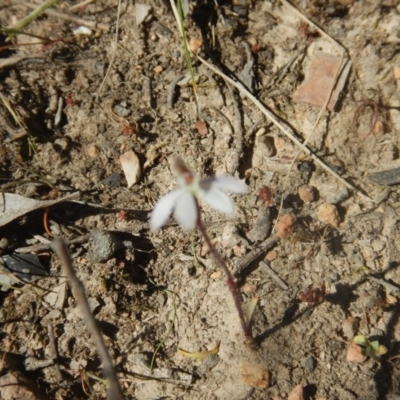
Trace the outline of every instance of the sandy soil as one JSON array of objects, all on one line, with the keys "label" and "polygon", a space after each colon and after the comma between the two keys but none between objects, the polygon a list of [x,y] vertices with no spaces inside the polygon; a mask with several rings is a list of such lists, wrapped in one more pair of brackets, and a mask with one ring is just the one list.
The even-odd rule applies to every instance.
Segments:
[{"label": "sandy soil", "polygon": [[[25,213],[0,227],[0,246],[3,257],[24,253],[36,254],[49,276],[3,285],[0,310],[1,364],[0,392],[3,399],[106,399],[101,364],[79,308],[67,284],[60,262],[43,242],[52,235],[67,240],[77,274],[85,286],[90,305],[107,344],[126,399],[339,399],[400,399],[399,333],[399,232],[400,8],[395,1],[294,1],[297,11],[280,1],[192,1],[184,23],[189,39],[202,39],[199,55],[233,78],[243,83],[299,141],[306,141],[315,159],[304,153],[245,96],[192,56],[198,87],[196,96],[191,85],[183,45],[169,2],[150,0],[146,19],[137,25],[137,4],[123,3],[116,42],[117,2],[100,0],[71,11],[76,2],[59,2],[58,12],[103,24],[88,35],[73,34],[81,23],[48,15],[40,16],[24,29],[35,36],[16,35],[13,48],[1,36],[0,71],[0,175],[3,191],[38,200],[57,198],[79,191],[79,199]],[[163,229],[151,234],[147,220],[156,200],[178,186],[170,161],[177,154],[201,177],[232,174],[249,186],[247,195],[234,195],[236,215],[227,217],[204,207],[202,211],[208,233],[236,276],[245,310],[255,296],[259,299],[253,318],[253,340],[245,338],[224,276],[198,232],[184,232],[172,218]],[[379,340],[389,351],[379,359],[348,354],[356,334]],[[296,215],[296,223],[270,247],[248,264],[242,258],[262,248],[277,233],[276,222],[284,214]],[[19,2],[3,1],[0,7],[0,25],[6,28],[31,11]],[[129,189],[119,157],[132,150],[138,159],[126,168],[134,175]],[[203,359],[187,357],[176,351],[202,352],[214,349],[220,343],[219,352]],[[315,156],[337,173],[348,185],[319,166]],[[5,392],[12,375],[18,392]],[[340,82],[328,101],[336,74]],[[305,16],[319,26],[320,30],[305,21]],[[273,277],[262,261],[281,279]],[[23,126],[17,126],[10,109]],[[48,220],[47,233],[42,219]]]}]

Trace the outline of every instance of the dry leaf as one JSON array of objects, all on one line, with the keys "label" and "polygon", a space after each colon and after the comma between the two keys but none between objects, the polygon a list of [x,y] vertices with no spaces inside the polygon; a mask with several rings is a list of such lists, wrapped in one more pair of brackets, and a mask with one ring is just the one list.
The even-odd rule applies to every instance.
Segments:
[{"label": "dry leaf", "polygon": [[120,162],[128,184],[128,188],[132,187],[136,183],[138,182],[141,176],[141,169],[139,160],[136,154],[132,151],[128,151],[120,156]]},{"label": "dry leaf", "polygon": [[0,193],[0,226],[3,226],[16,219],[32,211],[42,208],[49,207],[53,205],[67,201],[76,200],[79,196],[79,192],[76,192],[59,199],[42,201],[24,197],[19,195],[8,193],[4,193],[4,197]]}]

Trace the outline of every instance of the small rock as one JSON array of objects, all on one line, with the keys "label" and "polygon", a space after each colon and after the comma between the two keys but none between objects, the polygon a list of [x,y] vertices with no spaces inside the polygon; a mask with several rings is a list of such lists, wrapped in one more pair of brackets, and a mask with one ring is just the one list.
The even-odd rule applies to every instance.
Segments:
[{"label": "small rock", "polygon": [[191,38],[189,42],[189,47],[192,53],[196,54],[199,49],[203,44],[203,40],[198,38]]},{"label": "small rock", "polygon": [[283,215],[279,220],[277,224],[277,236],[281,239],[287,236],[293,232],[297,218],[294,214],[290,213]]},{"label": "small rock", "polygon": [[63,309],[66,296],[66,292],[67,286],[66,282],[65,282],[53,288],[53,289],[49,294],[44,297],[44,299],[50,306],[59,310]]},{"label": "small rock", "polygon": [[128,117],[131,113],[131,110],[130,110],[122,105],[118,104],[116,104],[113,108],[114,113],[119,116],[123,118],[124,118]]},{"label": "small rock", "polygon": [[332,204],[324,203],[319,207],[318,212],[318,220],[325,224],[328,224],[336,228],[338,228],[339,224],[339,217],[338,212],[336,206]]},{"label": "small rock", "polygon": [[230,225],[226,225],[223,230],[222,235],[222,241],[221,243],[224,248],[230,248],[238,244],[239,243],[239,239],[235,231],[234,227]]},{"label": "small rock", "polygon": [[92,297],[89,297],[91,298],[88,298],[88,302],[90,310],[92,313],[92,315],[95,311],[100,305],[100,304],[96,298]]},{"label": "small rock", "polygon": [[208,128],[205,122],[200,120],[197,120],[195,124],[195,128],[200,136],[204,136],[208,134]]},{"label": "small rock", "polygon": [[241,381],[245,384],[255,388],[267,388],[269,385],[269,371],[264,365],[260,364],[251,364],[244,361],[241,365]]},{"label": "small rock", "polygon": [[102,184],[106,186],[112,187],[116,187],[120,185],[121,179],[122,179],[119,173],[114,173],[109,176],[101,181]]},{"label": "small rock", "polygon": [[65,138],[59,138],[55,140],[54,145],[55,148],[60,150],[62,151],[66,151],[69,147],[69,141]]},{"label": "small rock", "polygon": [[89,145],[86,149],[86,153],[89,157],[93,158],[97,158],[99,154],[99,149],[94,145]]},{"label": "small rock", "polygon": [[398,80],[400,79],[400,65],[395,65],[393,69],[394,77],[397,81]]},{"label": "small rock", "polygon": [[222,274],[222,272],[220,271],[216,271],[214,272],[210,275],[211,280],[212,279],[215,280],[220,278]]},{"label": "small rock", "polygon": [[288,400],[304,400],[304,389],[302,385],[300,384],[299,384],[292,389],[288,396]]},{"label": "small rock", "polygon": [[0,377],[0,396],[2,400],[14,400],[18,399],[29,400],[37,400],[42,398],[38,393],[38,391],[32,382],[19,372],[15,371],[14,372],[10,372]]},{"label": "small rock", "polygon": [[271,218],[271,212],[269,208],[260,207],[253,229],[247,235],[249,239],[253,242],[262,241],[266,239],[270,232],[272,223]]},{"label": "small rock", "polygon": [[274,145],[274,141],[272,137],[261,136],[256,138],[252,160],[252,166],[255,168],[260,168],[263,163],[265,158],[271,157],[276,154],[276,149]]},{"label": "small rock", "polygon": [[380,120],[376,121],[374,126],[373,131],[376,135],[380,135],[380,136],[384,134],[384,125]]},{"label": "small rock", "polygon": [[135,17],[137,26],[141,25],[145,20],[148,16],[151,10],[151,6],[146,4],[136,3],[135,6]]},{"label": "small rock", "polygon": [[340,278],[339,274],[335,272],[331,272],[326,275],[326,280],[328,283],[332,283],[337,282]]},{"label": "small rock", "polygon": [[351,343],[348,349],[347,356],[347,362],[352,363],[364,363],[367,357],[363,355],[361,351],[361,347],[355,343]]},{"label": "small rock", "polygon": [[301,359],[301,363],[302,367],[306,369],[311,372],[315,369],[315,365],[316,365],[314,358],[310,357],[306,357]]},{"label": "small rock", "polygon": [[321,52],[314,55],[310,65],[306,71],[304,80],[293,95],[293,99],[297,102],[304,102],[321,107],[325,104],[328,94],[330,93],[330,100],[327,106],[328,110],[333,110],[341,92],[346,82],[349,72],[350,72],[351,62],[347,62],[343,68],[334,90],[332,92],[332,84],[335,78],[338,68],[342,62],[340,57],[325,53]]},{"label": "small rock", "polygon": [[246,293],[255,293],[257,290],[257,285],[245,283],[241,288],[241,292]]},{"label": "small rock", "polygon": [[54,365],[54,360],[52,359],[39,359],[35,357],[31,356],[26,358],[24,362],[25,370],[28,371],[34,371],[36,370],[45,368],[49,366]]},{"label": "small rock", "polygon": [[274,261],[277,257],[278,256],[278,252],[275,250],[271,250],[271,251],[267,253],[266,258],[266,260],[270,262]]},{"label": "small rock", "polygon": [[305,202],[306,203],[312,202],[316,200],[316,190],[313,186],[306,184],[298,186],[298,194],[301,200]]},{"label": "small rock", "polygon": [[108,232],[106,231],[94,230],[90,232],[89,245],[89,256],[92,262],[104,262],[111,258],[115,252],[124,247],[120,239],[115,233]]},{"label": "small rock", "polygon": [[132,187],[134,184],[138,182],[141,176],[141,168],[139,160],[136,154],[132,151],[128,151],[120,156],[120,162],[128,184],[128,188]]},{"label": "small rock", "polygon": [[358,328],[358,319],[353,317],[354,316],[350,316],[343,322],[342,327],[342,329],[344,334],[348,339],[352,339],[355,335],[356,332]]},{"label": "small rock", "polygon": [[338,204],[345,200],[349,197],[350,193],[348,189],[346,188],[342,188],[342,189],[335,192],[332,195],[329,199],[330,204]]}]

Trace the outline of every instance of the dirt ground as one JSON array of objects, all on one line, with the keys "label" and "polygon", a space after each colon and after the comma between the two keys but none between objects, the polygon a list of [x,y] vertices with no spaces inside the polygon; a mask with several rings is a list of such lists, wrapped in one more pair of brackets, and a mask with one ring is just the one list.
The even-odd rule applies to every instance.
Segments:
[{"label": "dirt ground", "polygon": [[[0,316],[1,360],[0,397],[4,399],[106,399],[106,387],[102,379],[101,364],[77,304],[67,284],[59,261],[46,244],[51,235],[65,239],[116,368],[126,399],[313,399],[317,400],[400,399],[399,329],[400,251],[399,246],[400,6],[393,0],[365,0],[293,1],[298,12],[282,1],[190,1],[185,23],[188,40],[202,39],[198,54],[229,76],[243,83],[297,139],[306,140],[313,153],[355,189],[349,188],[302,151],[245,96],[193,56],[193,66],[197,81],[196,96],[191,85],[183,45],[169,1],[144,0],[150,7],[123,1],[116,41],[117,1],[98,0],[71,10],[79,2],[62,0],[55,9],[76,19],[65,20],[53,15],[42,15],[24,29],[34,36],[17,35],[9,42],[2,35],[0,59],[0,175],[2,192],[47,201],[79,191],[79,199],[28,212],[0,226],[0,245],[4,263],[8,256],[35,253],[48,276],[2,286]],[[156,200],[179,185],[171,168],[171,157],[179,154],[200,177],[231,174],[249,184],[248,194],[232,196],[236,207],[235,216],[227,217],[203,207],[208,233],[236,276],[245,310],[254,297],[259,298],[253,319],[253,342],[244,337],[226,280],[197,231],[186,233],[173,220],[152,234],[147,223]],[[351,358],[348,352],[356,334],[379,340],[389,351],[380,358]],[[0,25],[7,28],[32,11],[24,2],[3,0],[0,5]],[[264,251],[266,241],[275,236],[278,213],[297,216],[292,232]],[[132,186],[128,188],[120,157],[131,150],[137,157]],[[219,352],[203,359],[188,357],[176,351],[202,352],[214,349],[220,343]],[[332,64],[341,82],[328,103]],[[99,24],[87,35],[74,32],[82,24],[77,18]],[[258,256],[248,264],[242,258],[260,249]],[[138,6],[145,9],[145,19],[138,24]],[[292,390],[300,384],[304,394],[296,395]],[[322,32],[307,22],[303,15],[319,26]]]}]

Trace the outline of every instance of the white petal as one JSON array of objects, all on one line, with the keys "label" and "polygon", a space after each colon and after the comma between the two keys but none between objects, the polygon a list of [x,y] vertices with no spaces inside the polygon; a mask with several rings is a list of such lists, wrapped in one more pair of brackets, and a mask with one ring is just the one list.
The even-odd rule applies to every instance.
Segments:
[{"label": "white petal", "polygon": [[200,183],[201,187],[207,190],[207,188],[215,187],[219,189],[234,193],[247,193],[248,189],[247,185],[235,178],[231,176],[222,176],[220,177],[213,177],[205,180]]},{"label": "white petal", "polygon": [[234,207],[232,202],[226,194],[221,191],[217,188],[212,186],[206,191],[202,191],[201,198],[212,208],[220,212],[227,214],[232,214],[234,211]]},{"label": "white petal", "polygon": [[150,226],[150,230],[154,232],[156,230],[162,227],[166,222],[170,216],[174,208],[176,202],[179,197],[182,193],[182,188],[169,193],[161,198],[159,200],[156,204],[152,212],[149,224]]},{"label": "white petal", "polygon": [[179,197],[176,202],[174,216],[181,227],[185,230],[189,230],[193,229],[196,225],[197,219],[197,212],[198,212],[196,203],[192,193],[188,190],[184,190]]}]

